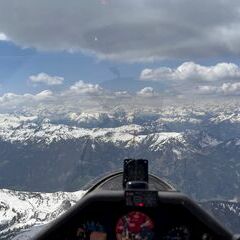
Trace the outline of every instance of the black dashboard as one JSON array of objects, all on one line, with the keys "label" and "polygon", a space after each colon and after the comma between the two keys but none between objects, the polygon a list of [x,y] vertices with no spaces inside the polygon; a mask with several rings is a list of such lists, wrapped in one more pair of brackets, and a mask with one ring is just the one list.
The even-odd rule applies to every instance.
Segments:
[{"label": "black dashboard", "polygon": [[87,239],[92,240],[169,240],[211,240],[232,239],[231,235],[197,205],[185,196],[177,192],[156,192],[156,199],[153,195],[149,202],[148,198],[144,199],[139,198],[140,194],[132,202],[127,199],[124,191],[101,191],[91,193],[86,196],[69,212],[63,216],[50,226],[35,239],[83,240]]}]

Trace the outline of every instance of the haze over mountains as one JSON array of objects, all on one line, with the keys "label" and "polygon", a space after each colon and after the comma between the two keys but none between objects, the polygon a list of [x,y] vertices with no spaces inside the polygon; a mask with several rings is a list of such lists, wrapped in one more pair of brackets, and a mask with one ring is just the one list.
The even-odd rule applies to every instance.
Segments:
[{"label": "haze over mountains", "polygon": [[139,79],[135,79],[132,77],[121,77],[119,76],[115,78],[107,81],[103,81],[100,85],[103,89],[107,89],[111,91],[126,91],[126,89],[130,92],[134,92],[139,91],[144,88],[146,87],[150,87],[154,88],[155,91],[160,91],[162,92],[167,89],[164,83],[165,82],[157,82],[151,81],[153,82],[147,81],[139,81]]}]

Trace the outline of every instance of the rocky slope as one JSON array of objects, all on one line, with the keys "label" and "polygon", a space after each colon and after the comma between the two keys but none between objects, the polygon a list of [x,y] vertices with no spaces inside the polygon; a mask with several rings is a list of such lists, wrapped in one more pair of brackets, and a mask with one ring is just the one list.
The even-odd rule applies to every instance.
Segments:
[{"label": "rocky slope", "polygon": [[232,201],[224,201],[217,200],[213,201],[205,201],[201,203],[202,207],[212,214],[214,216],[227,228],[232,232],[238,234],[240,233],[240,202],[236,200]]},{"label": "rocky slope", "polygon": [[[0,239],[8,239],[12,238],[21,232],[22,237],[23,239],[23,235],[29,236],[36,233],[43,225],[53,220],[58,216],[67,210],[80,199],[85,192],[81,191],[70,193],[62,192],[50,193],[28,192],[13,191],[5,189],[1,189],[0,192]],[[31,232],[28,230],[31,229]]]}]

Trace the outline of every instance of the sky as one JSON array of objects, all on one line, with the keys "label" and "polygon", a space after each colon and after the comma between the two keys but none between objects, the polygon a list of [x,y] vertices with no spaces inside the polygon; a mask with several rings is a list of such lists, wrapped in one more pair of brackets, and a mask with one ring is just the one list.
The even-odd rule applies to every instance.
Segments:
[{"label": "sky", "polygon": [[24,106],[44,104],[48,106],[61,104],[71,106],[77,101],[86,102],[113,101],[118,102],[146,100],[156,102],[156,99],[168,98],[189,99],[199,97],[212,99],[221,98],[238,98],[240,93],[240,2],[236,0],[229,1],[225,0],[198,1],[186,0],[89,0],[41,0],[1,0],[0,5],[0,111],[12,111]]}]

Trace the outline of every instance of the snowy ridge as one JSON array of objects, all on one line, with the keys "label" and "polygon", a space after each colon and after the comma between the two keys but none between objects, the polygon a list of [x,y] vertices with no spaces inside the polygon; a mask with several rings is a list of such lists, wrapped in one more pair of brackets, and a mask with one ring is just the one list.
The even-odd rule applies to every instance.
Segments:
[{"label": "snowy ridge", "polygon": [[53,220],[68,209],[80,199],[83,195],[85,191],[71,192],[73,193],[60,192],[52,193],[24,192],[2,189],[0,192],[0,239],[9,239],[9,236],[13,236],[15,232],[18,232],[32,227],[40,225],[45,224]]},{"label": "snowy ridge", "polygon": [[[151,148],[157,150],[159,146],[167,141],[175,140],[184,143],[184,134],[180,131],[174,131],[174,129],[170,129],[170,132],[166,127],[165,130],[163,124],[176,122],[185,123],[185,122],[197,124],[201,120],[189,118],[188,113],[170,109],[167,111],[160,114],[138,115],[139,113],[132,114],[134,113],[129,113],[124,117],[126,118],[120,126],[113,127],[89,128],[81,127],[77,126],[80,120],[88,122],[88,120],[94,118],[95,125],[103,119],[102,115],[106,118],[115,119],[111,114],[98,113],[92,114],[83,113],[78,116],[74,113],[68,115],[69,118],[76,121],[76,126],[64,123],[55,123],[48,119],[35,116],[28,116],[5,114],[0,114],[0,139],[7,142],[16,142],[26,144],[30,142],[49,144],[63,140],[72,139],[89,138],[98,140],[104,142],[111,142],[117,145],[124,145],[129,147],[134,144],[142,144],[151,139],[153,144]],[[146,120],[149,124],[127,124],[127,122],[132,115],[131,123],[135,117],[141,119],[136,121],[143,122]],[[217,141],[209,138],[206,142],[206,146],[209,143],[217,145]],[[202,116],[205,113],[194,113],[198,116]],[[150,115],[151,120],[149,123],[148,119]],[[115,118],[119,120],[119,116],[115,116]]]},{"label": "snowy ridge", "polygon": [[170,132],[165,132],[161,133],[149,134],[148,139],[151,139],[152,144],[153,143],[150,147],[150,149],[154,151],[158,151],[162,146],[162,144],[166,143],[168,141],[176,141],[180,142],[184,144],[186,144],[186,142],[182,133]]},{"label": "snowy ridge", "polygon": [[[144,141],[150,136],[147,134],[143,134],[144,130],[144,127],[134,124],[128,125],[124,125],[119,127],[113,128],[91,128],[91,129],[65,125],[63,124],[56,124],[50,123],[45,119],[39,125],[34,121],[38,118],[34,117],[25,118],[23,117],[17,117],[7,116],[1,119],[2,116],[0,116],[0,138],[5,141],[16,142],[20,142],[27,143],[28,141],[35,142],[44,142],[48,144],[62,140],[71,139],[77,139],[91,136],[90,137],[94,139],[99,139],[103,141],[111,142],[116,143],[116,145],[124,143],[130,144],[135,134],[139,136],[135,140],[140,143]],[[181,133],[167,132],[162,133],[155,134],[155,142],[160,143],[168,139],[177,138],[180,140],[181,136]]]}]

